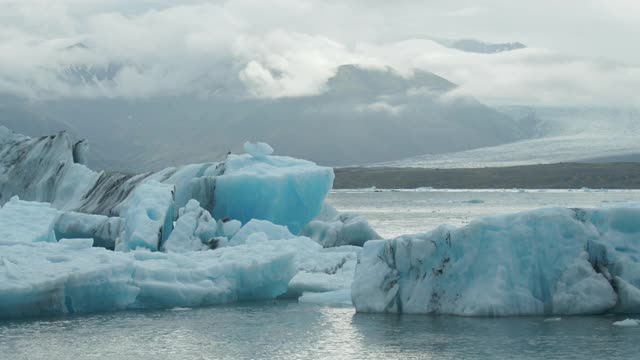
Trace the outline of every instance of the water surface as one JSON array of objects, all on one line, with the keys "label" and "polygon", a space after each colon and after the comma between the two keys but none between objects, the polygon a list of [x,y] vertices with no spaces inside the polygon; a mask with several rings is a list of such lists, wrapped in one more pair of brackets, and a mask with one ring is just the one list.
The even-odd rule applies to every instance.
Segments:
[{"label": "water surface", "polygon": [[549,322],[542,318],[464,318],[460,317],[356,314],[352,308],[329,308],[284,301],[271,301],[177,311],[163,310],[90,315],[59,318],[0,322],[0,357],[10,359],[258,359],[534,359],[636,359],[640,338],[640,328],[624,328],[611,326],[620,317],[569,317]]}]

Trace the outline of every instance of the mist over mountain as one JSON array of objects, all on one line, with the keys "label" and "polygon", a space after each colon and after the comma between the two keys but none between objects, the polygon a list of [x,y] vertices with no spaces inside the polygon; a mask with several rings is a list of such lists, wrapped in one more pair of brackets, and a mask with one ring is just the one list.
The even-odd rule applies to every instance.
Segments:
[{"label": "mist over mountain", "polygon": [[[435,74],[419,71],[409,78],[402,77],[392,69],[367,69],[354,65],[343,65],[328,81],[324,92],[319,95],[270,99],[184,96],[160,97],[130,101],[119,99],[60,99],[31,102],[17,102],[4,106],[0,116],[0,124],[32,136],[50,133],[63,129],[78,137],[87,138],[98,157],[91,162],[92,167],[125,171],[157,169],[176,164],[220,159],[229,151],[240,151],[242,143],[247,140],[267,141],[281,154],[310,159],[319,163],[333,166],[356,165],[391,160],[428,153],[440,153],[465,150],[510,142],[530,136],[528,128],[506,115],[467,97],[447,98],[447,93],[456,88],[455,84]],[[73,74],[80,80],[94,77],[87,69],[75,67]]]},{"label": "mist over mountain", "polygon": [[490,0],[480,6],[466,1],[431,2],[417,1],[365,3],[361,1],[279,0],[257,10],[254,3],[239,0],[217,1],[55,1],[14,0],[3,3],[0,25],[0,89],[0,124],[35,137],[65,129],[74,137],[89,139],[94,167],[126,171],[154,169],[179,163],[221,159],[230,151],[238,151],[245,139],[271,142],[277,153],[307,158],[330,166],[360,165],[423,157],[418,163],[440,164],[483,163],[552,161],[556,159],[615,158],[637,152],[633,137],[637,134],[624,111],[638,109],[637,95],[640,91],[640,51],[625,40],[640,34],[637,3],[625,1],[510,2]]},{"label": "mist over mountain", "polygon": [[510,51],[527,48],[524,44],[518,42],[500,43],[486,43],[481,41],[470,39],[460,39],[462,40],[457,40],[450,44],[449,46],[453,48],[468,52],[489,54],[502,52],[506,51]]}]

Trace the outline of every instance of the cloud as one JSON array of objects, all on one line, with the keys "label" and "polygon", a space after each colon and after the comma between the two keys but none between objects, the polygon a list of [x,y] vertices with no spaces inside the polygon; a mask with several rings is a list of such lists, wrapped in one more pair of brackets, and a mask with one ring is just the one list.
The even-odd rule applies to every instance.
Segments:
[{"label": "cloud", "polygon": [[[354,63],[369,67],[391,67],[408,78],[417,70],[431,71],[460,85],[450,96],[472,96],[490,104],[599,105],[635,105],[640,86],[639,50],[625,39],[640,35],[640,24],[620,19],[640,11],[636,1],[616,0],[567,1],[559,3],[548,0],[515,4],[497,0],[488,0],[480,7],[467,0],[455,0],[447,3],[406,0],[398,2],[366,1],[273,0],[268,3],[246,0],[211,1],[195,0],[179,2],[164,0],[131,2],[122,0],[61,0],[54,2],[0,0],[0,91],[37,99],[63,97],[117,97],[133,99],[169,95],[217,96],[223,94],[269,98],[315,95],[326,90],[326,83],[340,65]],[[497,54],[471,54],[447,48],[425,38],[430,35],[532,42],[532,48]],[[590,23],[599,19],[598,27],[578,26]],[[455,21],[451,18],[465,16],[465,21]],[[604,58],[624,59],[618,63]],[[507,33],[515,38],[502,39]]]},{"label": "cloud", "polygon": [[488,9],[484,7],[481,7],[474,6],[470,7],[467,7],[453,10],[444,12],[442,15],[444,16],[451,17],[466,17],[475,16],[479,15],[488,11]]},{"label": "cloud", "polygon": [[374,103],[366,104],[361,104],[356,107],[356,111],[361,112],[375,112],[384,113],[388,114],[392,116],[398,116],[404,109],[406,105],[392,105],[384,101],[379,101]]}]

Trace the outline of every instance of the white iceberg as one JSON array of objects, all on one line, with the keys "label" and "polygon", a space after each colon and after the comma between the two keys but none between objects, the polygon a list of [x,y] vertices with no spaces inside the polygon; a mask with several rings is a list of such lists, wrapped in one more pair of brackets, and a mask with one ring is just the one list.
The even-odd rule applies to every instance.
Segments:
[{"label": "white iceberg", "polygon": [[631,205],[617,207],[590,210],[576,209],[545,209],[504,216],[496,216],[478,220],[460,228],[443,226],[424,234],[402,236],[391,241],[369,241],[364,245],[352,288],[353,302],[358,312],[375,312],[445,314],[472,316],[555,315],[617,313],[640,313],[640,207]]},{"label": "white iceberg", "polygon": [[618,321],[613,323],[614,326],[625,327],[635,327],[640,326],[640,320],[634,319],[624,319],[626,320]]},{"label": "white iceberg", "polygon": [[199,251],[180,254],[155,252],[140,250],[124,253],[93,247],[88,242],[83,249],[76,243],[44,243],[33,246],[20,245],[0,246],[0,318],[83,312],[108,311],[120,309],[190,307],[246,300],[271,299],[285,292],[290,280],[296,272],[293,260],[299,244],[295,239],[219,249],[215,251]]},{"label": "white iceberg", "polygon": [[330,205],[325,203],[319,215],[302,229],[301,235],[309,237],[325,247],[332,247],[352,245],[355,246],[363,246],[364,243],[370,240],[381,239],[381,237],[370,225],[367,219],[361,215],[354,213],[339,213]]},{"label": "white iceberg", "polygon": [[191,199],[187,205],[179,210],[179,217],[173,230],[167,240],[162,246],[164,251],[173,252],[184,252],[205,250],[209,248],[216,247],[214,241],[216,237],[217,225],[215,220],[205,209],[201,208],[198,201]]}]

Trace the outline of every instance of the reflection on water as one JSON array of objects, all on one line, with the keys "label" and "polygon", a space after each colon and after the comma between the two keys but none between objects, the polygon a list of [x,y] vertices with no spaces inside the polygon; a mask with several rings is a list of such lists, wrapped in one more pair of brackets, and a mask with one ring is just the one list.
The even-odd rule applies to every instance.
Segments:
[{"label": "reflection on water", "polygon": [[143,311],[43,319],[0,322],[0,359],[83,359],[102,358],[127,359],[282,359],[489,359],[630,359],[637,355],[640,328],[622,328],[611,326],[620,317],[567,317],[559,321],[545,322],[543,318],[464,318],[460,317],[357,314],[351,308],[326,308],[286,301],[276,301],[196,309],[189,311]]}]

